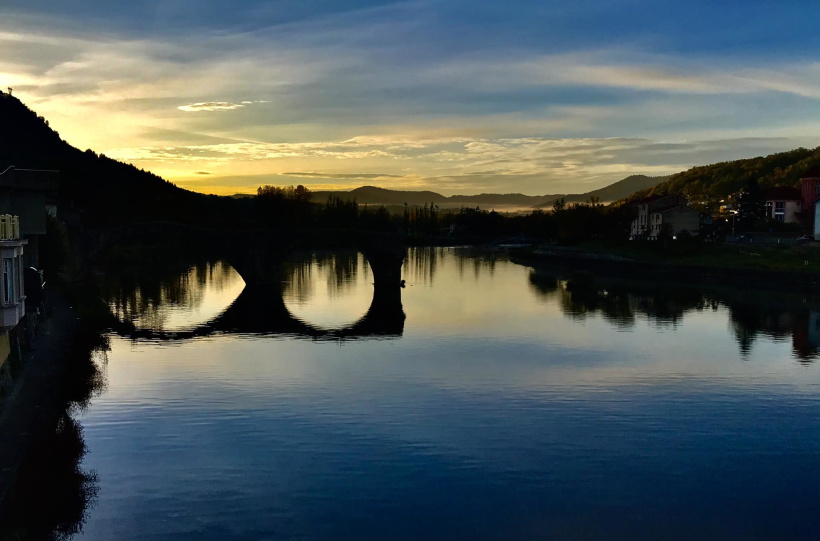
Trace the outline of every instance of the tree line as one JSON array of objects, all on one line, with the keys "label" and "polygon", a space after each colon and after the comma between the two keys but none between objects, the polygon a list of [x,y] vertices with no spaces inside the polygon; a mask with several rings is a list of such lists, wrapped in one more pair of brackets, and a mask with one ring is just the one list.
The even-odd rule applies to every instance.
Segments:
[{"label": "tree line", "polygon": [[255,203],[257,218],[262,225],[278,229],[340,228],[402,233],[420,240],[428,240],[445,237],[508,237],[523,236],[533,240],[572,244],[593,240],[618,242],[627,240],[635,211],[627,205],[604,205],[594,198],[588,202],[567,204],[562,198],[555,202],[551,211],[535,210],[527,215],[502,213],[463,206],[456,209],[442,209],[433,202],[420,206],[405,205],[401,212],[391,213],[384,206],[360,205],[355,199],[349,200],[331,194],[325,203],[313,203],[311,191],[303,185],[286,187],[262,186],[258,188]]}]

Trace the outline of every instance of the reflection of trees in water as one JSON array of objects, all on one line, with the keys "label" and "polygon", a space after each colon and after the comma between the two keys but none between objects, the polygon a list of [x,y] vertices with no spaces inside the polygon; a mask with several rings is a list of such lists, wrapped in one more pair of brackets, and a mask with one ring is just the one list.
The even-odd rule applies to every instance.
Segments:
[{"label": "reflection of trees in water", "polygon": [[607,320],[621,327],[632,327],[638,316],[643,316],[654,323],[661,326],[675,325],[689,309],[703,310],[710,301],[702,295],[679,290],[655,291],[650,295],[645,292],[642,294],[624,287],[613,287],[601,288],[590,285],[573,285],[572,281],[565,280],[550,274],[543,274],[533,270],[529,278],[532,289],[542,298],[555,298],[565,315],[574,319],[582,320],[592,315],[600,314]]},{"label": "reflection of trees in water", "polygon": [[555,300],[567,317],[580,320],[597,315],[619,327],[632,327],[641,315],[658,326],[676,325],[691,311],[717,310],[722,306],[728,309],[730,327],[743,357],[749,354],[757,337],[763,335],[776,340],[792,338],[793,353],[800,362],[811,362],[817,357],[820,344],[820,311],[808,309],[800,298],[791,303],[780,294],[768,296],[764,293],[748,291],[711,290],[707,293],[700,289],[680,287],[676,288],[658,285],[653,288],[609,282],[605,288],[590,284],[573,287],[572,280],[566,280],[553,273],[532,270],[529,279],[533,292],[544,300]]},{"label": "reflection of trees in water", "polygon": [[103,284],[103,296],[107,299],[112,311],[121,321],[139,321],[141,326],[158,330],[163,329],[168,317],[167,307],[179,307],[195,309],[201,306],[207,286],[221,292],[238,278],[232,268],[222,261],[210,262],[202,261],[194,264],[174,265],[154,265],[138,269],[134,272],[124,272]]},{"label": "reflection of trees in water", "polygon": [[369,265],[363,255],[356,251],[337,251],[329,252],[297,253],[284,262],[282,275],[285,280],[282,294],[302,305],[312,297],[316,283],[313,276],[314,271],[318,274],[326,273],[326,285],[329,296],[333,298],[338,296],[355,286],[359,271],[366,279],[369,271]]},{"label": "reflection of trees in water", "polygon": [[[432,285],[439,259],[446,257],[445,248],[435,247],[413,247],[408,250],[408,254],[404,264],[404,275],[413,283]],[[463,263],[460,259],[458,263]]]},{"label": "reflection of trees in water", "polygon": [[5,511],[4,522],[0,528],[0,536],[4,539],[68,539],[82,531],[88,508],[92,506],[98,490],[96,473],[81,469],[81,462],[87,451],[80,424],[73,418],[72,414],[87,407],[91,398],[102,392],[106,385],[105,371],[107,360],[105,353],[108,347],[107,340],[98,333],[82,328],[68,354],[68,371],[63,385],[64,399],[60,404],[54,428],[41,435],[30,450],[17,475],[9,505]]},{"label": "reflection of trees in water", "polygon": [[409,249],[404,265],[404,276],[413,283],[432,285],[436,272],[448,258],[454,258],[455,264],[459,277],[463,279],[465,270],[471,266],[476,280],[486,270],[492,277],[500,254],[481,250],[466,248],[432,247],[415,247]]}]

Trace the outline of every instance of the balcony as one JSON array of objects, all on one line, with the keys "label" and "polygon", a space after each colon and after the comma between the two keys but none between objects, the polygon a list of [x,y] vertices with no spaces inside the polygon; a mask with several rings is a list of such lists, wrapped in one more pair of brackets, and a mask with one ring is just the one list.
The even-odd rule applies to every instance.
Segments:
[{"label": "balcony", "polygon": [[5,214],[0,216],[0,241],[18,240],[20,237],[20,230],[19,217],[15,215]]}]

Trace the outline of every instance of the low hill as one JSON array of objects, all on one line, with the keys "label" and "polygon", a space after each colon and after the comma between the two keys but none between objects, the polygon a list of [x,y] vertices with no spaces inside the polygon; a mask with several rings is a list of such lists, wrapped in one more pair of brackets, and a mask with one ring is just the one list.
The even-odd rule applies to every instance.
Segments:
[{"label": "low hill", "polygon": [[431,191],[394,190],[371,186],[364,186],[348,191],[319,191],[313,192],[313,201],[317,203],[325,203],[330,196],[335,196],[345,200],[355,199],[359,204],[376,205],[396,205],[403,206],[404,204],[421,206],[432,203],[443,207],[472,206],[529,208],[546,198],[555,196],[530,196],[516,193],[512,194],[500,194],[484,193],[476,195],[459,195],[447,196]]},{"label": "low hill", "polygon": [[359,204],[378,205],[402,205],[406,202],[410,205],[422,205],[428,203],[442,204],[448,198],[433,191],[417,191],[393,190],[372,186],[364,186],[348,191],[313,191],[313,201],[319,203],[325,203],[330,196],[335,196],[345,200],[355,199]]},{"label": "low hill", "polygon": [[595,197],[602,203],[609,203],[623,199],[638,191],[647,189],[655,186],[668,180],[671,176],[665,176],[651,177],[643,175],[632,175],[603,188],[580,194],[570,194],[563,196],[556,196],[543,202],[536,207],[541,208],[551,207],[556,199],[563,198],[567,203],[582,202],[586,202]]},{"label": "low hill", "polygon": [[91,150],[81,151],[61,139],[58,133],[50,128],[47,120],[38,116],[18,99],[6,93],[0,93],[0,160],[0,172],[10,166],[24,169],[52,169],[60,171],[59,199],[65,202],[72,202],[83,210],[83,221],[87,226],[108,225],[149,220],[171,220],[190,223],[202,223],[216,219],[236,221],[247,215],[240,207],[250,205],[228,198],[205,195],[185,190],[151,173],[95,153]]},{"label": "low hill", "polygon": [[671,176],[666,181],[634,194],[634,197],[671,193],[685,195],[691,202],[708,206],[725,197],[739,192],[748,180],[757,180],[762,188],[785,186],[800,188],[800,176],[811,167],[820,166],[820,147],[813,149],[799,148],[794,150],[761,157],[717,163],[705,166],[699,166]]},{"label": "low hill", "polygon": [[555,200],[563,198],[568,202],[586,202],[592,197],[598,197],[601,202],[611,202],[627,197],[636,191],[652,187],[670,177],[650,177],[642,175],[632,175],[606,187],[580,194],[527,195],[518,193],[499,194],[495,193],[483,193],[475,195],[461,195],[445,196],[436,192],[428,191],[393,190],[371,186],[364,186],[348,191],[321,191],[313,192],[313,202],[324,203],[331,195],[346,200],[356,199],[359,204],[378,205],[423,205],[431,203],[445,207],[472,206],[480,206],[484,208],[513,208],[522,209],[551,207]]}]

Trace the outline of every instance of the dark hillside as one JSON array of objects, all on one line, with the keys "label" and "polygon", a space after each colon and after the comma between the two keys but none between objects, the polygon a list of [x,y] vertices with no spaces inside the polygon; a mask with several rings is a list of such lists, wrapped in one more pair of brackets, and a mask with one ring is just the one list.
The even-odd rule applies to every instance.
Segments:
[{"label": "dark hillside", "polygon": [[709,205],[729,195],[739,192],[748,180],[757,180],[761,188],[767,188],[783,186],[799,188],[801,175],[812,167],[820,165],[820,147],[813,149],[799,148],[791,151],[773,154],[763,157],[716,163],[711,165],[695,167],[683,172],[673,175],[666,181],[646,190],[636,193],[634,197],[668,193],[685,195],[693,202]]},{"label": "dark hillside", "polygon": [[50,128],[47,121],[28,108],[18,99],[5,93],[0,93],[0,159],[0,171],[12,165],[22,169],[54,169],[60,171],[60,201],[73,203],[84,211],[83,220],[86,226],[112,225],[149,220],[161,220],[200,223],[221,219],[236,220],[245,214],[238,208],[249,204],[223,197],[210,196],[184,190],[151,173],[95,153],[90,150],[83,152],[63,141],[55,131]]}]

